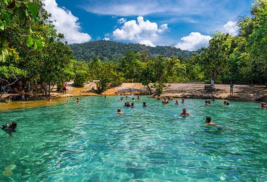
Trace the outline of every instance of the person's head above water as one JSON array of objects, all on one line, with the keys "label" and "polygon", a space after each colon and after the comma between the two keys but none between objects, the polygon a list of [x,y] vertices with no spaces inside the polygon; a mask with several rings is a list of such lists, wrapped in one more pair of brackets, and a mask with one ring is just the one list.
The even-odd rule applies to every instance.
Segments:
[{"label": "person's head above water", "polygon": [[123,114],[123,113],[119,107],[117,110],[117,114]]},{"label": "person's head above water", "polygon": [[15,130],[16,126],[17,128],[17,123],[16,122],[12,122],[9,126],[11,128],[13,129],[11,130]]},{"label": "person's head above water", "polygon": [[210,123],[211,121],[211,117],[207,116],[206,119],[206,123]]}]

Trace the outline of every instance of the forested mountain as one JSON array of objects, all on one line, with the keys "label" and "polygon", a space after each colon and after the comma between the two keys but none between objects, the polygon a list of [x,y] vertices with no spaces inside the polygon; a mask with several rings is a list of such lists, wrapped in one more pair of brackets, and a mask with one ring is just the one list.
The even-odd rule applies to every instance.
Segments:
[{"label": "forested mountain", "polygon": [[100,41],[94,41],[86,43],[69,45],[72,50],[73,50],[76,60],[81,61],[87,61],[91,60],[95,57],[98,56],[99,59],[103,61],[117,60],[125,54],[127,50],[132,50],[138,52],[145,52],[149,55],[147,56],[151,56],[155,57],[159,55],[163,55],[165,57],[170,57],[172,56],[177,57],[181,57],[186,58],[191,56],[192,52],[188,51],[184,51],[180,49],[174,47],[168,46],[163,46],[151,47],[139,44],[129,43],[124,43],[109,41],[102,40]]}]

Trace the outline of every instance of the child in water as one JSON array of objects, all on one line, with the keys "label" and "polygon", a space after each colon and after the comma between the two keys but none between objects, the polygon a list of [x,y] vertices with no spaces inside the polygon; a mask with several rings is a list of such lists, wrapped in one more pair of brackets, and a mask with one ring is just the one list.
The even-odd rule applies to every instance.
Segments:
[{"label": "child in water", "polygon": [[80,103],[80,101],[78,97],[76,100],[76,103]]}]

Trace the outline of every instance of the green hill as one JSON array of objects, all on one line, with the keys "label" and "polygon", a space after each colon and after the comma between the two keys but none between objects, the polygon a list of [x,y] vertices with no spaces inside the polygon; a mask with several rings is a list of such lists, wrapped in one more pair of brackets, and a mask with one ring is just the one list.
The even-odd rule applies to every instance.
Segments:
[{"label": "green hill", "polygon": [[139,52],[147,51],[147,55],[155,57],[154,56],[162,55],[165,57],[172,57],[170,56],[178,57],[182,58],[180,57],[186,58],[191,56],[193,52],[188,51],[184,51],[180,49],[174,47],[168,46],[163,46],[151,47],[139,44],[129,43],[123,43],[111,41],[106,41],[103,40],[99,41],[95,41],[79,44],[72,44],[68,46],[73,50],[76,60],[81,61],[89,61],[93,59],[93,58],[97,56],[103,61],[109,61],[113,60],[113,61],[117,60],[125,54],[127,50],[133,50]]}]

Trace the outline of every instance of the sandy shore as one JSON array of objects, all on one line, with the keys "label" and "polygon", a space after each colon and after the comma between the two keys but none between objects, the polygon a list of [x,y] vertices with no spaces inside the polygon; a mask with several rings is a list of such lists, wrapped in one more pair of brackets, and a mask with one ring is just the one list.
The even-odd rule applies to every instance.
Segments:
[{"label": "sandy shore", "polygon": [[[204,90],[205,84],[197,83],[166,83],[162,96],[168,96],[176,98],[200,98],[207,99],[213,97],[217,99],[237,100],[248,101],[267,101],[267,90],[264,85],[234,85],[234,95],[230,96],[230,88],[228,84],[215,84],[215,90]],[[109,89],[105,92],[100,95],[92,92],[93,87],[95,90],[96,86],[95,83],[86,83],[83,88],[79,88],[73,87],[73,82],[67,82],[67,94],[63,95],[62,93],[52,92],[51,94],[53,99],[51,103],[49,103],[45,100],[29,101],[20,101],[14,102],[0,103],[0,111],[12,109],[33,107],[42,106],[47,106],[64,102],[65,102],[68,97],[94,96],[99,96],[104,95],[108,96],[119,95],[124,95],[135,94],[148,95],[149,93],[147,87],[139,83],[124,83],[120,86]],[[152,84],[151,85],[151,90],[156,91]],[[4,94],[3,98],[10,96],[8,94]]]},{"label": "sandy shore", "polygon": [[[205,90],[204,87],[208,84],[196,83],[166,83],[165,86],[164,91],[160,96],[168,96],[176,98],[211,98],[213,97],[217,99],[237,100],[250,101],[267,101],[267,88],[263,85],[234,85],[234,95],[230,97],[230,86],[227,84],[215,84],[215,89],[211,90]],[[123,83],[121,86],[110,89],[103,93],[103,95],[115,95],[132,94],[130,93],[137,94],[149,94],[147,87],[139,83]],[[153,92],[156,89],[151,85]]]}]

